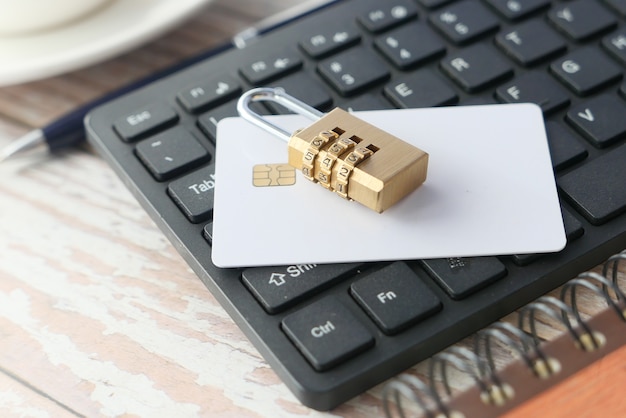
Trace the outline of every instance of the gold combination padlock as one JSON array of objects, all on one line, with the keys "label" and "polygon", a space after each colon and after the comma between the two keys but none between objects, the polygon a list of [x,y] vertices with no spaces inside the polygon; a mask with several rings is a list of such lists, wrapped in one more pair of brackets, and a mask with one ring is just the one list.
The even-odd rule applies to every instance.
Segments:
[{"label": "gold combination padlock", "polygon": [[[242,117],[287,142],[289,164],[300,170],[306,178],[336,193],[343,198],[356,201],[380,213],[389,208],[414,190],[425,181],[427,173],[428,154],[420,149],[374,126],[339,108],[333,110],[326,114],[287,94],[280,88],[257,88],[244,93],[239,100],[237,107],[239,113]],[[296,113],[316,121],[291,135],[250,109],[250,102],[273,101]]]}]

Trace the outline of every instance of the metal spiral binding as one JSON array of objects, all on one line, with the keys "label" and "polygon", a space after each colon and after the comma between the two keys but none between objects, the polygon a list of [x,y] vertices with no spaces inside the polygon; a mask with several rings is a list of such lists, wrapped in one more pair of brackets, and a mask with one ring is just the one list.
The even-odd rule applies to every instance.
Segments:
[{"label": "metal spiral binding", "polygon": [[[443,403],[436,391],[416,377],[409,375],[402,375],[386,385],[383,391],[383,409],[387,417],[392,417],[392,412],[391,402],[389,398],[393,396],[396,408],[401,418],[405,418],[404,409],[402,403],[402,396],[407,399],[411,400],[415,405],[419,406],[427,418],[453,417]],[[435,411],[432,410],[428,403],[435,404]]]},{"label": "metal spiral binding", "polygon": [[[493,344],[499,342],[514,350],[538,379],[547,379],[561,370],[558,359],[548,357],[543,351],[537,327],[537,313],[542,313],[556,320],[564,326],[578,348],[585,351],[592,351],[604,346],[607,337],[591,329],[582,316],[577,300],[577,294],[584,288],[605,300],[609,307],[626,323],[626,292],[619,287],[618,274],[621,263],[626,264],[626,250],[612,256],[603,264],[602,273],[585,272],[563,285],[559,298],[544,296],[520,309],[517,327],[505,322],[497,322],[478,332],[474,337],[474,350],[453,346],[430,358],[428,383],[408,374],[401,375],[386,385],[383,391],[383,407],[386,418],[394,418],[392,399],[398,416],[404,418],[407,411],[402,403],[403,396],[421,409],[423,416],[430,418],[464,418],[463,412],[450,410],[446,403],[452,394],[447,369],[448,364],[471,376],[480,390],[482,403],[493,405],[502,405],[515,396],[514,388],[501,380],[495,365],[493,353]],[[437,386],[437,372],[442,382]]]}]

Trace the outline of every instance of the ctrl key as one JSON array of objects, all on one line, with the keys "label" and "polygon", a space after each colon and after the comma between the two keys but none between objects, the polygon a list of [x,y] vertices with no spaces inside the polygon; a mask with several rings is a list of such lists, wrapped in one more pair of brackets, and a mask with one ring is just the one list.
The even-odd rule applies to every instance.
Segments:
[{"label": "ctrl key", "polygon": [[374,338],[365,326],[335,297],[329,296],[314,303],[284,318],[282,322],[282,328],[289,338],[317,371],[325,371],[335,366],[374,345]]}]

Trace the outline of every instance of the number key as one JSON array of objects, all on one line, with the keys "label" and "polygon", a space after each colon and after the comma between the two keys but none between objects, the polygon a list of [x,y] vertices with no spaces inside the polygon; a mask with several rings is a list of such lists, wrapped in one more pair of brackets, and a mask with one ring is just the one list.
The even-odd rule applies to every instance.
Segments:
[{"label": "number key", "polygon": [[488,3],[501,14],[505,17],[511,20],[518,20],[523,18],[538,10],[549,7],[551,1],[547,0],[487,0]]},{"label": "number key", "polygon": [[433,25],[454,43],[461,44],[469,43],[477,38],[498,29],[499,23],[493,14],[484,6],[477,1],[469,0],[451,5],[442,9],[438,12],[431,15],[430,20]]},{"label": "number key", "polygon": [[319,64],[318,70],[324,79],[342,95],[347,96],[354,94],[378,82],[386,80],[389,76],[389,72],[386,65],[376,56],[369,51],[361,47],[357,47],[327,59]]}]

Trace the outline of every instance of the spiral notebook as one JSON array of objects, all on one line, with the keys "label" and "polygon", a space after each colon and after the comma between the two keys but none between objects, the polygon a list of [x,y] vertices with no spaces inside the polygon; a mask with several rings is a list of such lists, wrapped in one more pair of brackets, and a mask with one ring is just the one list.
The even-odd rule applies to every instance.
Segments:
[{"label": "spiral notebook", "polygon": [[[497,322],[473,336],[473,350],[453,345],[429,360],[429,382],[409,374],[400,375],[385,386],[383,399],[386,417],[441,417],[458,418],[512,416],[546,416],[558,412],[559,416],[582,416],[583,410],[601,408],[614,414],[618,410],[626,413],[626,400],[623,396],[623,388],[626,382],[626,289],[623,270],[626,265],[626,250],[609,258],[602,267],[602,273],[586,272],[567,283],[560,289],[560,297],[544,296],[518,311],[518,325],[514,326],[507,322]],[[454,394],[450,387],[450,369],[470,375],[474,384],[468,389]],[[564,331],[553,339],[541,341],[537,333],[548,317],[560,323]],[[586,317],[580,310],[580,299],[592,297],[601,299],[608,306],[597,314]],[[506,345],[516,358],[502,368],[496,367],[492,351],[497,344]]]}]

